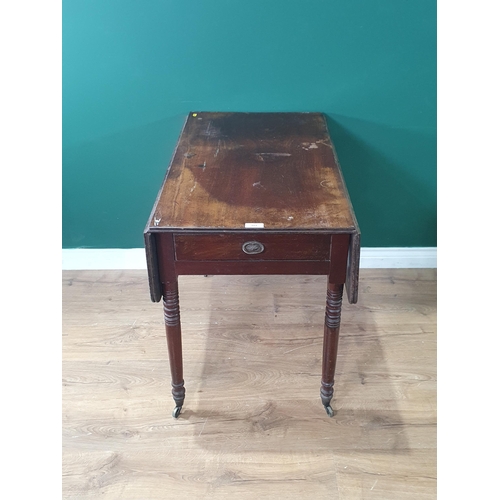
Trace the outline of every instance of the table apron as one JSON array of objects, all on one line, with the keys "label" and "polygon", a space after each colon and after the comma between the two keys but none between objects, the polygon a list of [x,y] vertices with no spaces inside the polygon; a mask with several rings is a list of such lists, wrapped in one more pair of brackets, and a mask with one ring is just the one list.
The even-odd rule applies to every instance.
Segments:
[{"label": "table apron", "polygon": [[209,258],[194,260],[180,260],[176,259],[174,240],[175,234],[167,232],[160,234],[146,235],[148,259],[148,268],[150,280],[154,285],[151,289],[151,296],[153,301],[159,301],[161,297],[163,284],[177,281],[177,276],[182,275],[321,275],[327,275],[329,283],[342,284],[346,282],[346,273],[348,266],[348,254],[351,235],[347,234],[334,234],[330,236],[329,258],[309,260],[292,258],[275,260],[274,259],[260,260],[254,256],[248,260],[235,260],[231,259],[219,260]]},{"label": "table apron", "polygon": [[264,261],[184,261],[175,261],[175,268],[178,275],[257,275],[261,274],[266,275],[277,275],[281,274],[286,275],[328,275],[330,272],[330,261],[306,261],[302,260],[292,261],[286,261],[282,260],[272,261],[268,260]]}]

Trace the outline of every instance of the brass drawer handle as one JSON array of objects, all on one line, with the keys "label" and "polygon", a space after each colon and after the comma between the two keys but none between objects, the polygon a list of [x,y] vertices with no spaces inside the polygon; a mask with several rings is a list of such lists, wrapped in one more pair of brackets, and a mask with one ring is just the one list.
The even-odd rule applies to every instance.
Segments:
[{"label": "brass drawer handle", "polygon": [[242,249],[244,253],[251,255],[262,253],[264,250],[264,246],[262,243],[255,241],[247,241],[249,242],[245,242],[242,246]]}]

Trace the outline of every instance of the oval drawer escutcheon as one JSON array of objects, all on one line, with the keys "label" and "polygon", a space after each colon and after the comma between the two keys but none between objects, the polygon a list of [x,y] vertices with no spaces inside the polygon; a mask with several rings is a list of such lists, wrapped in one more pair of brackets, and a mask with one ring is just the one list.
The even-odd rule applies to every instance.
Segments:
[{"label": "oval drawer escutcheon", "polygon": [[245,242],[242,246],[242,249],[244,253],[251,255],[262,253],[264,250],[264,245],[261,243],[257,241],[247,241],[249,242]]}]

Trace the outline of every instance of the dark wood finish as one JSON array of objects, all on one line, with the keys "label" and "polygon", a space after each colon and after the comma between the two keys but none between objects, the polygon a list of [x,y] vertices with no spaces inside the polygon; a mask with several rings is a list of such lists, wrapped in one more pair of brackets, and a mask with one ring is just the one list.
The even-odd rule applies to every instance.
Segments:
[{"label": "dark wood finish", "polygon": [[322,377],[320,394],[322,402],[330,416],[332,416],[328,410],[333,394],[334,378],[338,347],[341,311],[343,288],[343,284],[336,284],[328,283],[325,320],[323,348]]},{"label": "dark wood finish", "polygon": [[347,272],[345,284],[346,284],[347,294],[349,303],[356,303],[358,298],[359,267],[360,265],[360,236],[359,232],[351,233],[347,266]]},{"label": "dark wood finish", "polygon": [[176,261],[176,269],[179,275],[212,275],[216,274],[239,275],[254,275],[258,274],[267,275],[302,275],[306,274],[313,275],[323,275],[328,274],[331,264],[327,261]]},{"label": "dark wood finish", "polygon": [[349,302],[357,302],[360,242],[358,226],[323,115],[318,113],[204,113],[189,114],[145,231],[145,240],[151,297],[154,302],[163,297],[176,417],[184,400],[181,337],[177,282],[178,274],[320,274],[328,276],[328,285],[324,340],[321,398],[329,415],[333,414],[330,405],[338,344],[341,302],[345,283]]},{"label": "dark wood finish", "polygon": [[175,267],[175,253],[173,237],[172,233],[167,232],[167,233],[155,235],[156,237],[157,260],[157,264],[159,268],[160,280],[161,283],[172,282],[176,282],[178,274]]},{"label": "dark wood finish", "polygon": [[181,408],[184,402],[185,394],[183,375],[182,348],[181,332],[179,302],[177,281],[164,284],[163,301],[164,317],[171,374],[172,394],[177,408]]},{"label": "dark wood finish", "polygon": [[151,300],[154,302],[159,302],[162,297],[161,280],[159,271],[156,247],[156,238],[154,233],[145,232],[144,235],[146,255],[148,274],[150,292]]},{"label": "dark wood finish", "polygon": [[341,228],[355,230],[355,223],[328,132],[324,116],[319,113],[207,113],[190,113],[186,122],[161,191],[154,208],[149,224],[153,228],[186,228],[243,229],[246,223],[263,223],[265,229],[322,229]]},{"label": "dark wood finish", "polygon": [[[321,234],[272,234],[262,233],[248,233],[230,234],[222,233],[206,235],[178,235],[174,236],[176,256],[176,260],[320,260],[327,261],[330,257],[330,236]],[[254,241],[262,243],[263,252],[255,254],[247,254],[242,250],[243,243]]]},{"label": "dark wood finish", "polygon": [[329,258],[330,263],[329,278],[330,283],[345,283],[348,254],[349,249],[350,235],[346,234],[340,234],[338,235],[332,235]]}]

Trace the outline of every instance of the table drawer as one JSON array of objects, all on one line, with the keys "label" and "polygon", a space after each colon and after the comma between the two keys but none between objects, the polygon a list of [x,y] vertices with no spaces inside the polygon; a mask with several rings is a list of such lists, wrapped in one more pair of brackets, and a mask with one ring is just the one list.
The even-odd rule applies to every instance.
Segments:
[{"label": "table drawer", "polygon": [[324,261],[329,260],[331,235],[315,234],[276,234],[254,233],[228,234],[223,233],[219,234],[191,235],[174,235],[176,260],[200,261],[215,260],[305,260]]}]

